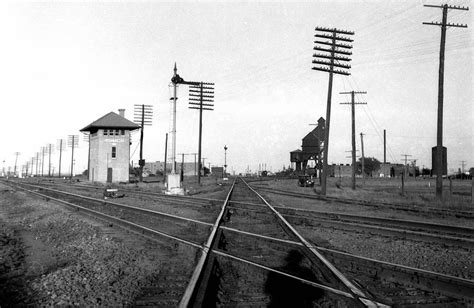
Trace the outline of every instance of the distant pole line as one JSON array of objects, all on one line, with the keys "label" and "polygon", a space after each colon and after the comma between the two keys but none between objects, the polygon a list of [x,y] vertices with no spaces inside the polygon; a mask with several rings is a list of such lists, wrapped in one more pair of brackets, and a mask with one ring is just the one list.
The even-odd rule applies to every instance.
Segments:
[{"label": "distant pole line", "polygon": [[351,91],[349,92],[340,92],[340,94],[351,94],[351,102],[339,103],[342,105],[351,105],[351,112],[352,134],[352,189],[355,190],[356,188],[356,179],[355,175],[356,163],[356,154],[355,156],[356,151],[355,130],[355,105],[357,105],[368,104],[365,102],[355,102],[355,94],[365,94],[368,92],[362,91]]},{"label": "distant pole line", "polygon": [[[326,117],[323,162],[323,169],[321,181],[321,194],[326,195],[327,186],[328,164],[328,153],[329,139],[330,121],[333,74],[350,75],[348,71],[351,66],[346,64],[341,64],[342,61],[348,62],[352,59],[340,55],[352,55],[352,52],[348,51],[353,46],[341,43],[342,42],[353,42],[353,40],[347,37],[337,36],[341,34],[346,35],[354,35],[354,32],[335,29],[329,29],[320,27],[316,27],[314,31],[318,31],[314,36],[320,39],[325,39],[325,41],[317,40],[313,42],[317,45],[312,49],[314,50],[324,52],[324,54],[318,53],[313,54],[313,58],[316,58],[311,63],[319,65],[312,68],[314,70],[328,72],[329,76]],[[334,68],[336,67],[348,70],[346,71]],[[329,49],[325,46],[330,46],[330,49]]]},{"label": "distant pole line", "polygon": [[467,28],[467,25],[461,24],[452,24],[447,22],[448,9],[455,10],[469,10],[469,8],[445,4],[443,5],[424,5],[425,7],[438,8],[442,8],[442,22],[423,22],[423,24],[441,26],[441,39],[440,43],[439,66],[438,93],[438,106],[437,129],[436,163],[436,195],[438,199],[442,199],[442,177],[444,169],[443,152],[443,119],[444,73],[445,47],[446,39],[446,31],[447,27],[454,27]]}]

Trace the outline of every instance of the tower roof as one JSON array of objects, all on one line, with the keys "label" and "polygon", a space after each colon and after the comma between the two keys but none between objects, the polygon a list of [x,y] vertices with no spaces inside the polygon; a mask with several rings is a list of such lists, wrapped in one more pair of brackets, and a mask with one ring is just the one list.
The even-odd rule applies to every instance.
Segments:
[{"label": "tower roof", "polygon": [[81,132],[86,131],[92,131],[96,129],[105,128],[111,129],[111,128],[115,129],[119,129],[134,130],[140,128],[140,126],[113,112],[110,112],[93,122],[87,126],[80,130]]}]

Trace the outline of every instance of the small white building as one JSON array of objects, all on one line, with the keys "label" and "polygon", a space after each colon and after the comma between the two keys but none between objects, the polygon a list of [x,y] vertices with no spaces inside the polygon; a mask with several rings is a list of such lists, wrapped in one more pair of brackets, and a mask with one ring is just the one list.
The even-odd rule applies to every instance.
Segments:
[{"label": "small white building", "polygon": [[82,132],[89,132],[88,180],[92,182],[112,183],[113,182],[129,182],[130,143],[131,145],[130,131],[141,128],[140,126],[128,120],[124,116],[125,109],[119,109],[120,115],[113,112],[107,114],[80,130]]}]

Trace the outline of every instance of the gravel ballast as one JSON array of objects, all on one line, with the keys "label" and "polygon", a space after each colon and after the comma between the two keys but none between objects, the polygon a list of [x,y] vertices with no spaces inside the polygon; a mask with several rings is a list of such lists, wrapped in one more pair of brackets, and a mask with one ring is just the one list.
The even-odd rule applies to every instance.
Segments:
[{"label": "gravel ballast", "polygon": [[2,246],[0,257],[0,306],[34,305],[45,306],[51,305],[110,306],[130,305],[140,293],[142,288],[150,284],[152,279],[160,275],[162,265],[174,256],[175,252],[122,230],[112,229],[96,221],[75,214],[55,203],[35,200],[24,193],[14,192],[1,184],[0,189],[0,242]]}]

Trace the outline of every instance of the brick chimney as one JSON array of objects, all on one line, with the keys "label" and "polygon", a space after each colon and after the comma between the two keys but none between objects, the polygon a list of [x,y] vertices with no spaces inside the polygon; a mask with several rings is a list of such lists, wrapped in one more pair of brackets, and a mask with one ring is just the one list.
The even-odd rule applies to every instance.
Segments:
[{"label": "brick chimney", "polygon": [[119,115],[123,117],[125,117],[125,109],[119,109],[118,112],[119,110]]}]

